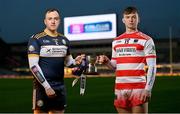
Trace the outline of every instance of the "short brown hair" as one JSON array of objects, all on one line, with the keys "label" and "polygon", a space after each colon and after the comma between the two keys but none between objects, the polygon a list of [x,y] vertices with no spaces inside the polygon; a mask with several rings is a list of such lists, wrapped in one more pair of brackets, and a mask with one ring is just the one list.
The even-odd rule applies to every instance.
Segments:
[{"label": "short brown hair", "polygon": [[45,18],[46,16],[46,14],[52,12],[56,11],[59,15],[60,17],[60,13],[58,9],[54,8],[50,8],[46,10],[44,16]]},{"label": "short brown hair", "polygon": [[138,11],[136,7],[130,6],[126,8],[125,8],[123,12],[123,14],[138,13]]}]

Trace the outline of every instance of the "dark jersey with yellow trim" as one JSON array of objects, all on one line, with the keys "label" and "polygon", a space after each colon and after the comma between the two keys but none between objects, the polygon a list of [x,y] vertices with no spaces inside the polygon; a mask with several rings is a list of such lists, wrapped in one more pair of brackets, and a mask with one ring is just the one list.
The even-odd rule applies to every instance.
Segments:
[{"label": "dark jersey with yellow trim", "polygon": [[44,32],[41,32],[31,37],[28,43],[28,55],[33,56],[34,54],[39,55],[39,65],[45,77],[48,82],[54,81],[58,81],[56,80],[63,82],[64,74],[64,65],[65,57],[70,54],[69,48],[70,48],[69,44],[69,40],[64,36],[60,34],[57,35],[57,37],[52,37],[48,35]]}]

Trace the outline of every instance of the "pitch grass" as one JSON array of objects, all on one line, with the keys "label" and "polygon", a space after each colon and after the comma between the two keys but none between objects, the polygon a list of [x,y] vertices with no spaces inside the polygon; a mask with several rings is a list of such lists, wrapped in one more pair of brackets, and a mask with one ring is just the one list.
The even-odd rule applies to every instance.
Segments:
[{"label": "pitch grass", "polygon": [[[114,82],[114,78],[110,77],[112,78],[88,78],[87,83],[86,91],[84,96],[80,96],[79,93],[79,84],[75,85],[75,87],[71,88],[71,84],[73,80],[72,78],[68,79],[64,79],[67,87],[67,95],[68,93],[67,101],[68,105],[66,111],[68,113],[76,112],[77,113],[89,112],[90,113],[112,113],[116,112],[116,111],[113,106],[114,90],[113,91]],[[14,112],[18,113],[22,112],[26,113],[30,113],[33,111],[31,110],[32,104],[31,102],[32,98],[32,79],[0,79],[0,113],[4,113],[8,112],[10,113]],[[151,101],[149,104],[149,112],[154,113],[175,113],[180,112],[180,77],[177,77],[174,76],[170,77],[157,77],[156,80],[154,87]]]}]

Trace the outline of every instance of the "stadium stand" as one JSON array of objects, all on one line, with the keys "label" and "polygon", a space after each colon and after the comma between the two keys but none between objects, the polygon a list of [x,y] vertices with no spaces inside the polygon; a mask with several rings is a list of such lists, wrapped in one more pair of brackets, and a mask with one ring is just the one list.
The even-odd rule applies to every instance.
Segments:
[{"label": "stadium stand", "polygon": [[3,75],[17,75],[19,74],[11,70],[14,69],[12,68],[18,67],[20,66],[20,62],[14,58],[12,53],[11,48],[7,43],[3,41],[1,37],[0,38],[0,53],[1,51],[0,56],[0,64],[1,62],[0,67],[0,76]]}]

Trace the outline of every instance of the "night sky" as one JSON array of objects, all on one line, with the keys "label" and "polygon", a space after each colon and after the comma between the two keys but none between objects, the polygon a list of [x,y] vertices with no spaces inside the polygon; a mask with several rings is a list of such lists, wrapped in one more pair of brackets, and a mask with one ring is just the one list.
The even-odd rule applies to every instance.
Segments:
[{"label": "night sky", "polygon": [[34,34],[43,30],[44,28],[43,20],[44,16],[44,11],[48,8],[56,8],[60,10],[62,19],[61,24],[59,31],[63,33],[63,17],[77,16],[92,15],[99,14],[116,13],[118,18],[117,17],[118,26],[117,31],[118,29],[118,35],[123,33],[124,29],[124,25],[122,23],[121,18],[122,18],[121,14],[123,9],[128,6],[136,6],[139,10],[141,24],[140,22],[139,28],[140,30],[156,39],[161,38],[169,38],[169,27],[172,27],[172,34],[173,38],[180,38],[180,0],[0,0],[0,37],[2,37],[5,42],[10,43],[18,43],[27,42],[30,36]]}]

